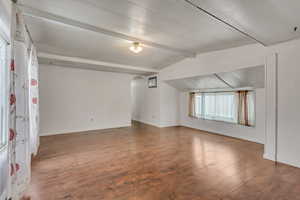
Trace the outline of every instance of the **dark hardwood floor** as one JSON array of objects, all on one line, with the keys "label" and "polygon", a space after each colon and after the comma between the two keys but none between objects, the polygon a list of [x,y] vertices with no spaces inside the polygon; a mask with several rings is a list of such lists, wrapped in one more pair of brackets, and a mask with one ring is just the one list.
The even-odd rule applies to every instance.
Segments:
[{"label": "dark hardwood floor", "polygon": [[300,169],[281,164],[275,166],[273,162],[262,159],[263,145],[208,133],[182,127],[176,127],[160,129],[135,122],[133,127],[53,136],[42,137],[39,155],[33,160],[32,173],[32,182],[29,193],[33,200],[162,200],[295,200],[300,199]]}]

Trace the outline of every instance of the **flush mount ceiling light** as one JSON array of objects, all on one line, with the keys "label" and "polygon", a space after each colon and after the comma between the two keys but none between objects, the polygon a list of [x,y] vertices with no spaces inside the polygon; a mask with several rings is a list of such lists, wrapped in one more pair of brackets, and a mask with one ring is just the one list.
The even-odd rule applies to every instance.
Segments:
[{"label": "flush mount ceiling light", "polygon": [[129,47],[129,48],[132,52],[137,53],[141,52],[143,49],[140,43],[138,42],[133,42],[132,46]]}]

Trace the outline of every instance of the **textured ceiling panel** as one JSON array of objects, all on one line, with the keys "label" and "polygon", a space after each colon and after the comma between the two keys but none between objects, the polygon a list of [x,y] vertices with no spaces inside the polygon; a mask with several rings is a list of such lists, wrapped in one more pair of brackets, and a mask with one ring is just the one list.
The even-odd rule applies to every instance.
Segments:
[{"label": "textured ceiling panel", "polygon": [[37,5],[36,0],[24,0],[25,4],[45,11],[93,25],[140,38],[151,41],[177,47],[188,50],[202,51],[242,45],[254,42],[223,24],[216,21],[210,17],[191,6],[184,1],[170,0],[124,0],[120,1],[110,0],[63,0],[40,0]]},{"label": "textured ceiling panel", "polygon": [[167,83],[179,90],[182,91],[204,90],[213,89],[230,89],[230,87],[226,84],[220,80],[214,75],[207,75],[205,76],[200,76],[189,78],[172,80],[168,80]]},{"label": "textured ceiling panel", "polygon": [[189,0],[191,1],[200,7],[212,13],[254,37],[258,40],[268,45],[290,40],[300,37],[300,31],[294,31],[294,27],[300,27],[300,0],[228,0],[224,1],[216,0]]},{"label": "textured ceiling panel", "polygon": [[[24,5],[86,24],[144,40],[184,51],[200,53],[240,46],[257,42],[268,45],[297,38],[300,36],[299,29],[295,32],[293,27],[300,26],[300,0],[228,0],[224,1],[216,0],[100,0],[19,0]],[[185,57],[169,50],[150,47],[145,48],[141,54],[135,55],[128,51],[128,41],[117,37],[106,36],[81,29],[44,20],[28,17],[27,21],[34,40],[39,49],[43,51],[69,56],[73,56],[137,66],[153,68],[163,68],[180,60]],[[197,5],[213,15],[206,13],[193,5]],[[224,24],[216,17],[228,23]],[[234,25],[237,29],[227,25]]]},{"label": "textured ceiling panel", "polygon": [[135,66],[140,67],[149,67],[147,68],[159,67],[163,64],[170,63],[179,58],[183,58],[182,56],[172,52],[156,48],[146,46],[142,52],[138,54],[133,53],[127,49],[131,46],[131,42],[122,39],[114,38],[109,36],[88,31],[72,27],[67,27],[61,24],[45,22],[45,21],[29,17],[25,17],[26,21],[36,44],[38,51],[41,52],[49,53],[67,56],[79,57],[89,59]]},{"label": "textured ceiling panel", "polygon": [[256,66],[258,67],[254,67],[246,68],[232,72],[218,73],[218,76],[234,88],[242,88],[247,87],[260,88],[264,88],[265,76],[265,70],[263,66]]},{"label": "textured ceiling panel", "polygon": [[193,91],[197,90],[202,91],[224,91],[235,90],[244,88],[253,89],[260,88],[264,88],[264,83],[265,75],[264,66],[258,66],[256,67],[251,67],[238,70],[230,72],[227,72],[209,75],[199,76],[189,78],[170,80],[166,81],[167,83],[176,88],[180,91]]},{"label": "textured ceiling panel", "polygon": [[[164,45],[190,52],[204,52],[229,48],[254,43],[254,41],[204,13],[203,13],[184,1],[172,0],[124,0],[120,1],[110,0],[43,0],[23,0],[22,3],[27,6],[70,19],[137,38]],[[27,22],[32,33],[34,41],[41,49],[52,53],[70,56],[77,56],[92,59],[108,61],[131,65],[146,67],[162,68],[171,64],[184,58],[183,56],[171,51],[155,48],[145,48],[142,54],[133,55],[128,52],[128,42],[115,37],[96,36],[89,32],[81,29],[55,23],[31,17],[27,17]]]}]

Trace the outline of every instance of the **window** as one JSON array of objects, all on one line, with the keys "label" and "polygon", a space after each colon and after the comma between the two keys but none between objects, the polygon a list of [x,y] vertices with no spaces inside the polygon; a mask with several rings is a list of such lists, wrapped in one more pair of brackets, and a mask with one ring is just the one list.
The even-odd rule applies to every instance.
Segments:
[{"label": "window", "polygon": [[156,76],[154,77],[150,77],[148,80],[148,88],[157,88],[157,77]]},{"label": "window", "polygon": [[7,122],[7,92],[6,94],[7,88],[7,76],[6,57],[7,43],[0,37],[0,149],[7,144],[7,133],[8,135],[7,127],[8,120]]},{"label": "window", "polygon": [[204,119],[220,121],[229,122],[243,125],[248,126],[254,126],[255,119],[254,111],[255,107],[254,106],[254,92],[250,91],[239,91],[237,92],[222,92],[200,93],[191,93],[190,111],[189,115],[193,117]]}]

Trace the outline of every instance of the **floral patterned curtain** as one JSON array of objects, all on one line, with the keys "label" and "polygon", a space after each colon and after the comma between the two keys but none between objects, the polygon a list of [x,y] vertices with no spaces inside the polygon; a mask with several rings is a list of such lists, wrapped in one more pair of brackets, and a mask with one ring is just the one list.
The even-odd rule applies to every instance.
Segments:
[{"label": "floral patterned curtain", "polygon": [[38,84],[38,69],[39,65],[38,64],[37,55],[35,47],[31,44],[31,48],[28,71],[29,77],[29,118],[30,138],[30,150],[31,154],[36,155],[38,151],[39,143],[39,136],[38,138],[39,132],[38,134],[39,126],[39,108],[38,99],[39,95]]},{"label": "floral patterned curtain", "polygon": [[10,169],[10,184],[9,191],[10,197],[14,200],[20,199],[30,183],[30,171],[31,155],[37,153],[39,143],[38,134],[38,116],[38,66],[35,48],[34,48],[27,31],[21,11],[14,6],[13,5],[12,30],[12,35],[10,73],[10,89],[9,100],[10,104],[9,133],[9,147]]}]

